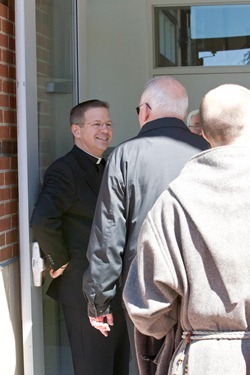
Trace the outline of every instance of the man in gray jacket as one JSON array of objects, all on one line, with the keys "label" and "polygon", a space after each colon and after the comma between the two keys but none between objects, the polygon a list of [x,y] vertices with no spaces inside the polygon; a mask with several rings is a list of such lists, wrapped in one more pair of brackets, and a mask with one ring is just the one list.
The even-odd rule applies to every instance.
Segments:
[{"label": "man in gray jacket", "polygon": [[[137,108],[141,130],[136,137],[123,143],[114,150],[107,161],[100,190],[87,252],[89,267],[85,273],[83,283],[83,289],[88,301],[88,311],[92,325],[106,335],[113,323],[112,310],[112,300],[126,280],[129,267],[136,253],[136,245],[140,228],[145,216],[161,193],[178,174],[189,158],[208,147],[207,142],[201,137],[191,133],[185,125],[188,106],[188,98],[185,88],[176,80],[168,76],[151,79],[147,84],[141,96],[140,104]],[[134,354],[133,325],[128,318],[128,325],[131,338],[130,343]],[[146,366],[150,363],[145,361]]]},{"label": "man in gray jacket", "polygon": [[[131,266],[124,292],[124,297],[127,309],[138,330],[157,339],[166,338],[162,353],[158,359],[158,368],[157,375],[172,374],[206,375],[225,374],[229,375],[250,374],[250,174],[250,90],[237,85],[223,85],[212,90],[204,97],[200,109],[204,137],[210,142],[212,149],[194,156],[187,164],[179,176],[160,197],[148,215],[143,225],[139,236],[137,257]],[[173,356],[174,342],[173,330],[178,322],[182,326],[183,338]]]}]

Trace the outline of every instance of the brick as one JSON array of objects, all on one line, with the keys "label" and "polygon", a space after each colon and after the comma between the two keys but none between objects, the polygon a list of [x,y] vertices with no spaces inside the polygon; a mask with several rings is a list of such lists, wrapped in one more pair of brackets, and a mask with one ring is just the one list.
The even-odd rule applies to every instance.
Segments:
[{"label": "brick", "polygon": [[13,250],[12,252],[13,247],[11,246],[7,246],[9,247],[6,247],[0,250],[0,261],[2,262],[7,260],[13,257]]},{"label": "brick", "polygon": [[17,137],[17,127],[15,126],[9,126],[10,136],[11,139],[15,139],[16,141]]},{"label": "brick", "polygon": [[16,90],[15,82],[13,81],[11,81],[3,80],[3,85],[2,89],[3,89],[2,91],[6,93],[15,94]]},{"label": "brick", "polygon": [[6,233],[6,245],[8,245],[17,241],[17,231],[15,230],[13,230]]},{"label": "brick", "polygon": [[44,63],[40,61],[40,62],[38,61],[37,65],[37,69],[41,75],[48,76],[49,73],[48,64]]},{"label": "brick", "polygon": [[0,247],[2,247],[6,244],[5,239],[5,234],[3,233],[4,234],[0,234]]},{"label": "brick", "polygon": [[13,257],[17,257],[19,254],[19,247],[18,243],[14,243],[16,244],[13,244],[12,249],[12,255]]},{"label": "brick", "polygon": [[1,125],[0,126],[0,139],[8,139],[10,135],[10,128],[9,126]]},{"label": "brick", "polygon": [[11,202],[6,202],[4,205],[4,214],[7,215],[13,214],[17,213],[18,206],[17,205],[17,201],[9,201]]},{"label": "brick", "polygon": [[8,17],[10,21],[15,22],[15,1],[17,0],[9,0],[9,17]]},{"label": "brick", "polygon": [[9,99],[9,107],[12,109],[16,109],[16,97],[14,96],[10,96]]},{"label": "brick", "polygon": [[44,36],[40,34],[38,34],[37,37],[37,44],[38,46],[46,48],[47,42],[47,38]]},{"label": "brick", "polygon": [[13,185],[17,185],[18,182],[17,177],[17,172],[5,172],[5,184],[6,186]]},{"label": "brick", "polygon": [[11,219],[9,216],[8,218],[4,218],[0,219],[0,232],[6,231],[11,229]]},{"label": "brick", "polygon": [[18,219],[18,215],[16,214],[17,215],[13,215],[11,218],[12,228],[18,228],[18,222],[19,224]]},{"label": "brick", "polygon": [[11,157],[11,168],[10,166],[11,170],[17,170],[18,168],[18,162],[17,157]]},{"label": "brick", "polygon": [[9,36],[8,41],[8,48],[13,51],[15,51],[15,38],[11,36]]},{"label": "brick", "polygon": [[16,112],[12,110],[13,111],[9,110],[4,110],[3,113],[3,122],[6,123],[12,123],[10,124],[16,123]]},{"label": "brick", "polygon": [[0,154],[3,155],[7,156],[12,154],[12,142],[7,140],[4,140],[0,141]]},{"label": "brick", "polygon": [[9,70],[7,65],[1,64],[0,65],[0,76],[5,78],[9,78],[8,77]]},{"label": "brick", "polygon": [[6,204],[2,203],[0,205],[0,217],[3,217],[5,214],[5,205]]},{"label": "brick", "polygon": [[12,154],[13,152],[13,148],[12,141],[5,140],[7,141],[1,141],[0,144],[0,153],[4,155],[8,154]]},{"label": "brick", "polygon": [[13,155],[17,155],[17,143],[18,142],[14,141],[12,143],[12,149]]},{"label": "brick", "polygon": [[2,170],[9,169],[10,167],[10,158],[8,157],[3,157],[5,156],[1,157],[0,155],[0,170]]},{"label": "brick", "polygon": [[9,70],[8,77],[9,79],[14,80],[16,79],[16,69],[14,65],[14,67],[10,66],[8,66]]},{"label": "brick", "polygon": [[9,39],[7,35],[3,34],[0,34],[0,46],[6,48],[8,48],[9,43]]},{"label": "brick", "polygon": [[11,197],[11,192],[10,188],[1,188],[0,191],[0,201],[2,201],[9,200]]},{"label": "brick", "polygon": [[42,52],[42,59],[46,62],[48,62],[50,59],[50,51],[46,50],[48,49],[43,49]]},{"label": "brick", "polygon": [[14,187],[12,187],[11,190],[11,194],[10,195],[11,199],[18,199],[18,187],[16,186]]},{"label": "brick", "polygon": [[[0,50],[2,46],[0,64],[0,147],[1,153],[6,154],[5,156],[0,155],[0,245],[0,261],[6,260],[18,255],[19,251],[18,242],[18,217],[17,213],[18,209],[17,164],[17,137],[16,114],[16,70],[15,65],[16,61],[15,50],[15,0],[0,0]],[[11,185],[13,186],[4,186],[4,184]],[[10,127],[5,125],[10,123]],[[1,233],[7,230],[7,233]],[[15,200],[10,201],[11,198]]]},{"label": "brick", "polygon": [[4,3],[7,3],[7,0],[3,1],[1,0],[0,7],[0,16],[6,18],[7,18],[8,14],[8,8],[5,6],[9,4],[6,4],[4,6]]},{"label": "brick", "polygon": [[2,62],[5,63],[13,65],[15,62],[15,55],[14,51],[6,50],[2,50],[1,59]]},{"label": "brick", "polygon": [[9,105],[9,97],[6,95],[0,94],[0,106],[3,107],[8,107]]},{"label": "brick", "polygon": [[14,24],[8,20],[6,19],[2,19],[2,31],[7,34],[12,35],[14,35]]}]

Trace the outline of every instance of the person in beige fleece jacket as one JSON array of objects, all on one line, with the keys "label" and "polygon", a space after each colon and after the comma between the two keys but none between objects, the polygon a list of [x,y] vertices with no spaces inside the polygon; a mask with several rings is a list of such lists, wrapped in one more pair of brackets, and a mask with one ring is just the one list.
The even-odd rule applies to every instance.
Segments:
[{"label": "person in beige fleece jacket", "polygon": [[[143,224],[138,241],[138,253],[131,266],[124,291],[124,298],[127,310],[137,329],[142,333],[158,339],[166,337],[165,342],[155,361],[157,365],[157,375],[175,374],[204,375],[241,375],[250,374],[250,90],[239,85],[224,84],[208,92],[203,99],[200,108],[203,135],[213,147],[193,157],[186,165],[180,174],[161,195],[147,216]],[[181,326],[182,337],[178,338],[176,334],[176,326]]]}]

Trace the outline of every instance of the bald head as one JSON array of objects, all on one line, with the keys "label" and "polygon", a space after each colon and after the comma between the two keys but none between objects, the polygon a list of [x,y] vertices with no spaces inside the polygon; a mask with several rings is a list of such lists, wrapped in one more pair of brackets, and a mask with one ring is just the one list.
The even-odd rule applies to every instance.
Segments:
[{"label": "bald head", "polygon": [[201,103],[200,109],[201,123],[202,129],[205,136],[212,146],[218,146],[227,145],[240,142],[242,143],[249,142],[250,136],[250,90],[239,85],[231,84],[224,84],[208,92],[204,97]]},{"label": "bald head", "polygon": [[186,120],[188,105],[188,96],[186,90],[182,84],[172,77],[168,76],[162,76],[151,79],[146,85],[143,92],[141,97],[140,104],[145,103],[149,104],[150,110],[148,113],[148,117],[144,122],[150,121],[158,118],[167,117],[175,117],[180,119],[184,122]]}]

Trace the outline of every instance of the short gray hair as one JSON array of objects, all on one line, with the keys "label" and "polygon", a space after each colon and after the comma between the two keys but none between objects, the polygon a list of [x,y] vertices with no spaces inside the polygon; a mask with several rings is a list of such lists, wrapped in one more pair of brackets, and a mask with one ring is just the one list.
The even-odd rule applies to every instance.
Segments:
[{"label": "short gray hair", "polygon": [[152,112],[161,117],[175,117],[179,118],[184,121],[186,120],[188,105],[188,96],[186,90],[182,84],[171,76],[160,76],[152,79],[148,81],[145,87],[141,97],[141,103],[147,103],[150,105]]},{"label": "short gray hair", "polygon": [[195,109],[197,110],[194,110],[190,112],[189,113],[187,117],[187,119],[186,123],[188,127],[191,125],[192,125],[192,117],[198,114],[199,114],[199,109]]}]

